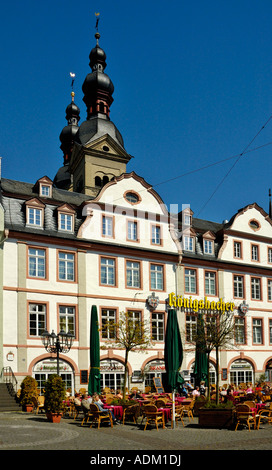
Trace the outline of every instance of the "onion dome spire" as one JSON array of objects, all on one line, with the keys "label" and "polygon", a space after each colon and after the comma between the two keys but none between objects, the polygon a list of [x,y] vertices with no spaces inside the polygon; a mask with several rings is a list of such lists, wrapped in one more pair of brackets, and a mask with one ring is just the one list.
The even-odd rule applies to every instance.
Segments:
[{"label": "onion dome spire", "polygon": [[89,64],[93,72],[87,75],[83,84],[82,88],[84,95],[83,101],[84,101],[87,107],[87,119],[91,119],[93,116],[97,116],[109,119],[110,107],[113,101],[112,95],[114,91],[114,87],[112,82],[108,75],[104,71],[107,65],[106,62],[106,55],[103,49],[99,45],[100,35],[98,31],[95,33],[96,45],[91,51],[89,57],[90,61]]},{"label": "onion dome spire", "polygon": [[60,147],[63,152],[64,158],[64,164],[69,163],[75,140],[76,135],[78,131],[78,123],[80,119],[79,115],[80,111],[79,107],[74,103],[74,98],[75,94],[73,90],[71,93],[71,99],[72,97],[71,103],[67,106],[66,110],[66,114],[67,126],[64,127],[59,137],[61,142],[61,146]]}]

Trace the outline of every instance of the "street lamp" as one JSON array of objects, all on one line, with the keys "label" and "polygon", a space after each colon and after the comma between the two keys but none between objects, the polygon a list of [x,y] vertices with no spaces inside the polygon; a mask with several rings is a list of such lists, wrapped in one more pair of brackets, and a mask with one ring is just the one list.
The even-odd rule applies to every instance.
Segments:
[{"label": "street lamp", "polygon": [[56,335],[52,329],[51,335],[46,329],[42,334],[42,342],[47,352],[52,353],[57,353],[57,375],[59,375],[59,353],[67,353],[70,351],[74,337],[69,330],[67,334],[63,329]]}]

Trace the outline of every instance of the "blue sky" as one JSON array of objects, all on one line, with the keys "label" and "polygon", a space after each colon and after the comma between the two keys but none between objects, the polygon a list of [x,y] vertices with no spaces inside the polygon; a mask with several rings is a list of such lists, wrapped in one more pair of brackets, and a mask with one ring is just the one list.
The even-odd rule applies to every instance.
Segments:
[{"label": "blue sky", "polygon": [[271,172],[272,140],[272,34],[271,30],[272,0],[185,1],[181,0],[117,1],[56,0],[44,2],[15,0],[1,5],[0,53],[1,67],[0,81],[1,98],[0,155],[2,159],[2,177],[32,182],[45,175],[53,179],[62,162],[59,135],[66,123],[65,110],[70,101],[71,84],[70,71],[75,73],[75,102],[80,108],[81,124],[86,118],[86,110],[81,87],[89,71],[89,54],[95,43],[95,12],[100,12],[99,31],[101,35],[100,44],[107,54],[107,73],[115,85],[114,101],[111,107],[111,118],[123,136],[127,152],[134,156],[126,170],[135,171],[156,189],[168,207],[175,205],[190,204],[195,216],[218,222],[229,218],[241,208],[255,202],[268,211],[268,191],[272,184]]}]

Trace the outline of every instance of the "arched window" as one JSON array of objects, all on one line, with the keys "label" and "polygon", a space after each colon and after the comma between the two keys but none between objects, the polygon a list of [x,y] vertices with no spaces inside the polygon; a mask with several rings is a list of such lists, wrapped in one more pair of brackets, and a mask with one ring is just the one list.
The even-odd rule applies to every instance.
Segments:
[{"label": "arched window", "polygon": [[103,186],[107,184],[109,181],[109,180],[108,176],[104,176],[103,179]]},{"label": "arched window", "polygon": [[96,176],[95,179],[95,185],[96,187],[100,187],[102,186],[102,182],[100,177],[98,176]]}]

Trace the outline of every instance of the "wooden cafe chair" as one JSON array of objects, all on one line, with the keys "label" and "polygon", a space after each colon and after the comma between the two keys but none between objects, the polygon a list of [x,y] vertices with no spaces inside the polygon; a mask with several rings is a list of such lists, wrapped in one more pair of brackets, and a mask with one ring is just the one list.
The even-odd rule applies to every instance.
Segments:
[{"label": "wooden cafe chair", "polygon": [[155,423],[155,425],[158,431],[158,424],[162,424],[163,429],[165,428],[164,415],[162,411],[158,411],[158,410],[156,405],[145,405],[145,410],[144,410],[146,421],[144,429],[145,432],[147,425],[152,425],[150,424]]}]

